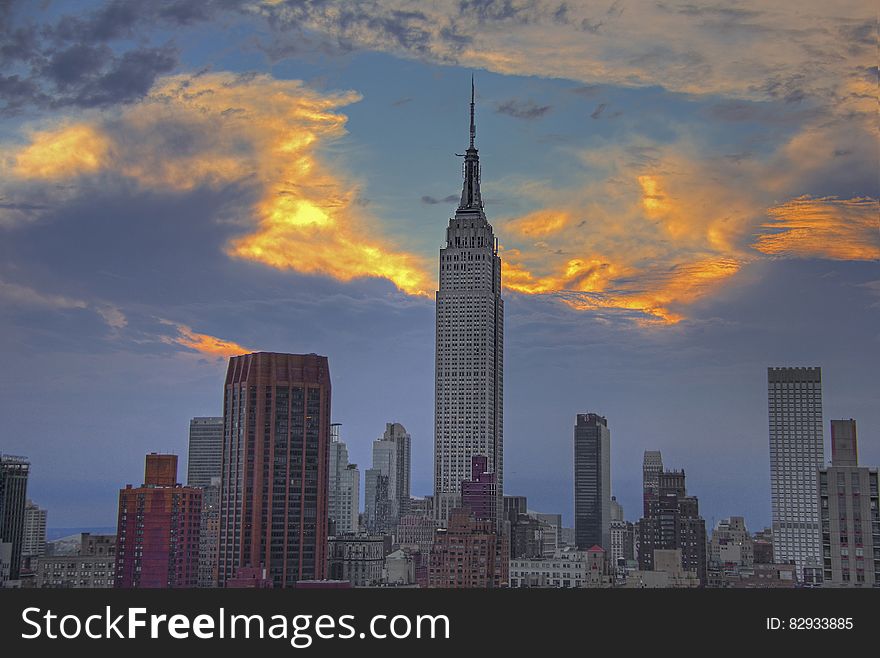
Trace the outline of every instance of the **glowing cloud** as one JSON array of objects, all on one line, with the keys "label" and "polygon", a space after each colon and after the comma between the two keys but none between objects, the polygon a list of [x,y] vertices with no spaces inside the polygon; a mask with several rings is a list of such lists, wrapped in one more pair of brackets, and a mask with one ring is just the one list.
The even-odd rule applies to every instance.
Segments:
[{"label": "glowing cloud", "polygon": [[55,180],[96,172],[107,164],[110,141],[94,127],[84,124],[74,124],[31,134],[31,143],[13,156],[12,175],[23,178]]},{"label": "glowing cloud", "polygon": [[866,197],[847,199],[832,197],[816,198],[806,195],[769,209],[768,213],[773,220],[763,225],[767,232],[759,236],[753,246],[758,250],[768,255],[804,258],[823,258],[841,260],[880,260],[880,203],[877,199]]},{"label": "glowing cloud", "polygon": [[233,182],[253,186],[259,198],[249,215],[236,221],[246,232],[228,246],[229,255],[258,262],[276,268],[329,276],[345,281],[361,277],[385,277],[406,293],[427,296],[434,286],[425,259],[395,247],[372,218],[356,202],[358,186],[324,163],[319,149],[343,134],[346,117],[336,110],[361,98],[356,93],[322,94],[296,81],[274,79],[267,75],[240,76],[229,73],[169,76],[158,80],[145,100],[124,110],[119,118],[32,133],[30,143],[13,156],[12,175],[22,180],[55,180],[104,171],[130,178],[146,188],[181,192],[200,186],[219,187]]},{"label": "glowing cloud", "polygon": [[234,342],[225,340],[212,336],[195,332],[188,326],[167,321],[162,323],[174,326],[178,333],[174,336],[164,336],[160,339],[167,344],[176,344],[199,352],[206,355],[221,358],[227,358],[231,356],[253,352],[253,350],[244,347]]}]

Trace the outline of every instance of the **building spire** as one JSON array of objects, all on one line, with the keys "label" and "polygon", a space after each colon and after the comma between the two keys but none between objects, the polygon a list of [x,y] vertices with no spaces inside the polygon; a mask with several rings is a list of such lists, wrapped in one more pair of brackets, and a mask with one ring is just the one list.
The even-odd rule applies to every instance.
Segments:
[{"label": "building spire", "polygon": [[472,87],[471,91],[470,114],[470,139],[469,148],[474,148],[474,141],[476,132],[475,123],[475,92],[474,77],[472,73]]},{"label": "building spire", "polygon": [[483,205],[480,192],[480,169],[478,152],[474,144],[476,131],[475,122],[475,87],[473,74],[472,76],[470,110],[470,137],[469,146],[464,156],[463,174],[464,182],[459,210],[482,210]]}]

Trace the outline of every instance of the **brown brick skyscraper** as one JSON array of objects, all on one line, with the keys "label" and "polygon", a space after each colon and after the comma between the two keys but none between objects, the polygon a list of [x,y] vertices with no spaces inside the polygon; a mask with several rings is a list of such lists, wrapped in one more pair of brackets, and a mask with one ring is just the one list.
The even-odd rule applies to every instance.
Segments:
[{"label": "brown brick skyscraper", "polygon": [[293,587],[298,580],[325,579],[327,571],[328,476],[331,385],[327,358],[313,354],[299,355],[260,352],[230,358],[224,396],[224,429],[218,565],[218,584],[222,587],[237,575],[239,568],[264,569],[275,587]]},{"label": "brown brick skyscraper", "polygon": [[182,486],[177,483],[177,456],[169,454],[148,454],[146,458],[144,481],[143,486],[135,488],[130,485],[120,490],[117,533],[115,586],[119,588],[189,588],[197,585],[201,502],[202,490],[197,488]]}]

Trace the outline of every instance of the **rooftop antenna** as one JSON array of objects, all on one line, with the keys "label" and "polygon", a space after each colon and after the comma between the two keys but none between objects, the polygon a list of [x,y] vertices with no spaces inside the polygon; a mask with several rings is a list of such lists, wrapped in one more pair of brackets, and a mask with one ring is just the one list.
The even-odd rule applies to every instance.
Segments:
[{"label": "rooftop antenna", "polygon": [[474,149],[474,141],[476,132],[474,115],[475,103],[474,99],[475,97],[475,92],[474,77],[472,73],[472,90],[470,106],[470,141],[469,148]]}]

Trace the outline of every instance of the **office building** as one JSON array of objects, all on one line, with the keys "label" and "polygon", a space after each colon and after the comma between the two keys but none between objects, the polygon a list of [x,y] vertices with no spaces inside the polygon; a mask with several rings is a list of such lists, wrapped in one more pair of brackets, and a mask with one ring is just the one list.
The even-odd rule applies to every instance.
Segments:
[{"label": "office building", "polygon": [[222,417],[195,417],[190,420],[187,473],[187,486],[196,487],[209,487],[213,478],[219,478],[221,474],[223,435],[224,429]]},{"label": "office building", "polygon": [[331,437],[329,459],[329,487],[328,506],[330,522],[333,526],[333,534],[340,535],[355,533],[359,532],[360,484],[360,474],[356,464],[349,463],[348,451],[347,446],[341,439],[341,423],[331,424]]},{"label": "office building", "polygon": [[408,512],[410,503],[410,461],[411,437],[400,423],[387,423],[385,433],[373,443],[372,468],[365,471],[365,502],[364,511],[367,530],[375,534],[384,534],[393,532],[397,525],[401,514]]},{"label": "office building", "polygon": [[8,543],[9,558],[6,581],[7,586],[19,580],[24,536],[28,476],[30,471],[30,463],[26,458],[9,455],[0,455],[0,543]]},{"label": "office building", "polygon": [[817,367],[770,367],[768,371],[768,395],[772,524],[775,560],[778,562],[796,561],[799,580],[807,580],[805,568],[819,564],[821,559],[820,519],[816,496],[818,471],[824,464],[822,390],[821,369]]},{"label": "office building", "polygon": [[878,468],[859,467],[856,420],[831,420],[832,464],[819,471],[819,502],[823,556],[823,586],[837,588],[855,588],[880,587],[880,499],[878,495]]},{"label": "office building", "polygon": [[116,542],[115,587],[120,588],[192,588],[198,585],[199,540],[202,499],[202,489],[194,487],[183,486],[177,483],[177,455],[153,454],[146,455],[144,482],[140,487],[127,486],[119,491],[119,507]]},{"label": "office building", "polygon": [[610,549],[611,498],[610,435],[605,418],[593,413],[577,414],[574,432],[574,485],[576,542],[579,549],[586,550],[597,545]]},{"label": "office building", "polygon": [[45,554],[47,521],[48,512],[28,499],[25,508],[21,556],[23,561],[41,557]]},{"label": "office building", "polygon": [[384,536],[356,535],[344,535],[330,538],[330,553],[329,579],[334,580],[340,580],[349,581],[353,587],[376,587],[384,583],[385,557],[390,551],[390,544]]},{"label": "office building", "polygon": [[453,509],[460,508],[461,482],[471,477],[472,456],[485,455],[488,460],[488,471],[495,474],[497,505],[496,520],[500,523],[503,517],[503,307],[501,279],[501,261],[492,227],[487,221],[481,196],[479,155],[475,145],[474,97],[472,85],[470,121],[470,144],[464,155],[463,173],[464,179],[460,203],[448,225],[445,246],[440,250],[439,289],[436,294],[435,397],[434,502],[436,518],[442,525],[446,524]]},{"label": "office building", "polygon": [[275,587],[295,587],[297,581],[325,580],[327,571],[328,506],[331,385],[328,358],[316,354],[300,355],[261,352],[232,357],[229,362],[224,394],[224,433],[220,507],[220,536],[218,556],[218,583],[222,588],[243,567],[260,570],[264,569]]},{"label": "office building", "polygon": [[78,549],[74,555],[53,555],[42,557],[33,562],[37,588],[46,588],[103,589],[115,587],[115,571],[116,535],[93,535],[89,533],[81,533]]},{"label": "office building", "polygon": [[638,559],[640,571],[651,571],[656,569],[655,556],[656,551],[679,551],[682,571],[695,573],[701,584],[706,585],[707,581],[706,536],[705,521],[699,514],[698,498],[687,494],[684,470],[663,470],[658,477],[658,496],[650,499],[647,514],[638,523],[639,545]]},{"label": "office building", "polygon": [[453,588],[493,588],[507,586],[509,548],[504,534],[497,533],[495,524],[489,521],[478,521],[467,511],[460,508],[452,511],[447,527],[437,529],[429,560],[428,583],[430,587]]}]

